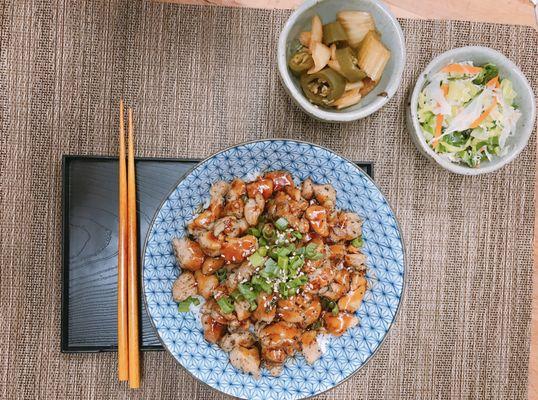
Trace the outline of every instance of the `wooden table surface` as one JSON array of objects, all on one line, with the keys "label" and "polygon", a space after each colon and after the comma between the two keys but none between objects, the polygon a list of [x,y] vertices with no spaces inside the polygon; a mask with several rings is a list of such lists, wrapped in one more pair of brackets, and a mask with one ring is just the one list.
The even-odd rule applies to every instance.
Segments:
[{"label": "wooden table surface", "polygon": [[[536,26],[532,6],[529,0],[444,0],[441,7],[439,0],[384,0],[390,7],[397,17],[424,19],[448,19],[465,20]],[[292,9],[301,4],[304,0],[158,0],[163,2],[193,4],[218,5],[238,7],[247,7],[273,9]]]},{"label": "wooden table surface", "polygon": [[[537,28],[532,3],[528,0],[444,0],[441,7],[438,0],[384,0],[389,6],[397,17],[424,19],[445,19],[479,21],[533,26]],[[534,247],[533,297],[529,370],[528,399],[538,399],[538,235],[535,231]],[[293,9],[301,4],[304,0],[160,0],[165,2],[177,3],[233,6],[241,7]],[[538,206],[535,216],[535,226],[538,226]],[[538,183],[535,187],[535,198],[538,199]]]}]

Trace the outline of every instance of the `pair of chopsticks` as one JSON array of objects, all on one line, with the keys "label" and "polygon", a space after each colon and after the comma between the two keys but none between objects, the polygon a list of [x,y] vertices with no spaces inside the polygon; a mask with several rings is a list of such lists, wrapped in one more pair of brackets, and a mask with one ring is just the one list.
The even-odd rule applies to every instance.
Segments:
[{"label": "pair of chopsticks", "polygon": [[137,262],[137,227],[136,204],[136,188],[134,158],[133,119],[132,109],[128,108],[128,144],[127,167],[126,164],[124,110],[123,100],[120,101],[119,140],[119,214],[118,245],[118,373],[120,381],[129,381],[130,388],[140,388],[139,322],[138,317],[138,285]]}]

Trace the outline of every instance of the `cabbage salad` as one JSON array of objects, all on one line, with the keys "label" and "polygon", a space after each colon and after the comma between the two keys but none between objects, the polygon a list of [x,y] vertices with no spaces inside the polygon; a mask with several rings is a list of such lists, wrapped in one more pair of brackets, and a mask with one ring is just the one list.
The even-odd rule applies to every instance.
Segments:
[{"label": "cabbage salad", "polygon": [[478,167],[482,161],[489,160],[495,155],[504,155],[508,149],[507,140],[515,131],[517,121],[521,115],[514,101],[517,95],[509,79],[500,77],[496,65],[490,64],[475,67],[471,61],[448,64],[432,76],[419,95],[418,104],[418,118],[425,140],[434,151],[454,162],[464,163],[470,167]]}]

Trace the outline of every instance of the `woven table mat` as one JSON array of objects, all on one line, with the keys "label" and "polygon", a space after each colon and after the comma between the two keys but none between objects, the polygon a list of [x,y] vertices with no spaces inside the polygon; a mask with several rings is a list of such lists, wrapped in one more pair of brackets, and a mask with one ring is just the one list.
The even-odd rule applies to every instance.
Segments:
[{"label": "woven table mat", "polygon": [[400,20],[407,40],[408,60],[399,92],[381,111],[359,122],[332,126],[311,120],[291,103],[277,77],[275,59],[277,36],[290,12],[167,5],[133,1],[1,1],[0,88],[0,196],[1,280],[0,335],[3,345],[0,354],[0,396],[7,399],[140,398],[218,399],[223,397],[188,376],[167,352],[143,354],[143,389],[131,392],[117,381],[116,354],[63,355],[59,353],[61,240],[61,154],[117,155],[117,106],[120,95],[135,108],[138,156],[200,157],[245,140],[274,137],[295,138],[324,145],[349,158],[375,161],[376,179],[398,215],[406,245],[407,279],[403,304],[396,323],[373,360],[354,377],[321,398],[340,399],[459,399],[522,399],[526,397],[530,323],[533,224],[534,216],[535,136],[515,162],[495,173],[480,178],[451,175],[425,160],[414,147],[404,126],[404,99],[417,76],[430,59],[444,50],[463,45],[485,45],[498,49],[520,66],[538,93],[536,66],[537,33],[531,28],[477,23]]}]

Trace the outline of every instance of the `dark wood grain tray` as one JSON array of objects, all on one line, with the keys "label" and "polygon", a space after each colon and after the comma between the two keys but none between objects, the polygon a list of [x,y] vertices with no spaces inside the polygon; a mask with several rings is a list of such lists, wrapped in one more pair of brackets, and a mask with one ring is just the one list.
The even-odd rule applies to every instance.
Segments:
[{"label": "dark wood grain tray", "polygon": [[[116,158],[105,157],[63,156],[63,251],[61,333],[61,351],[66,353],[85,352],[116,351],[117,341],[117,275],[118,167]],[[136,162],[137,178],[137,195],[139,226],[139,260],[149,224],[162,201],[178,182],[198,161],[191,160],[139,158]],[[141,303],[141,350],[161,350],[162,346],[148,317],[143,300]],[[368,162],[356,162],[367,173],[373,177],[373,164]]]}]

